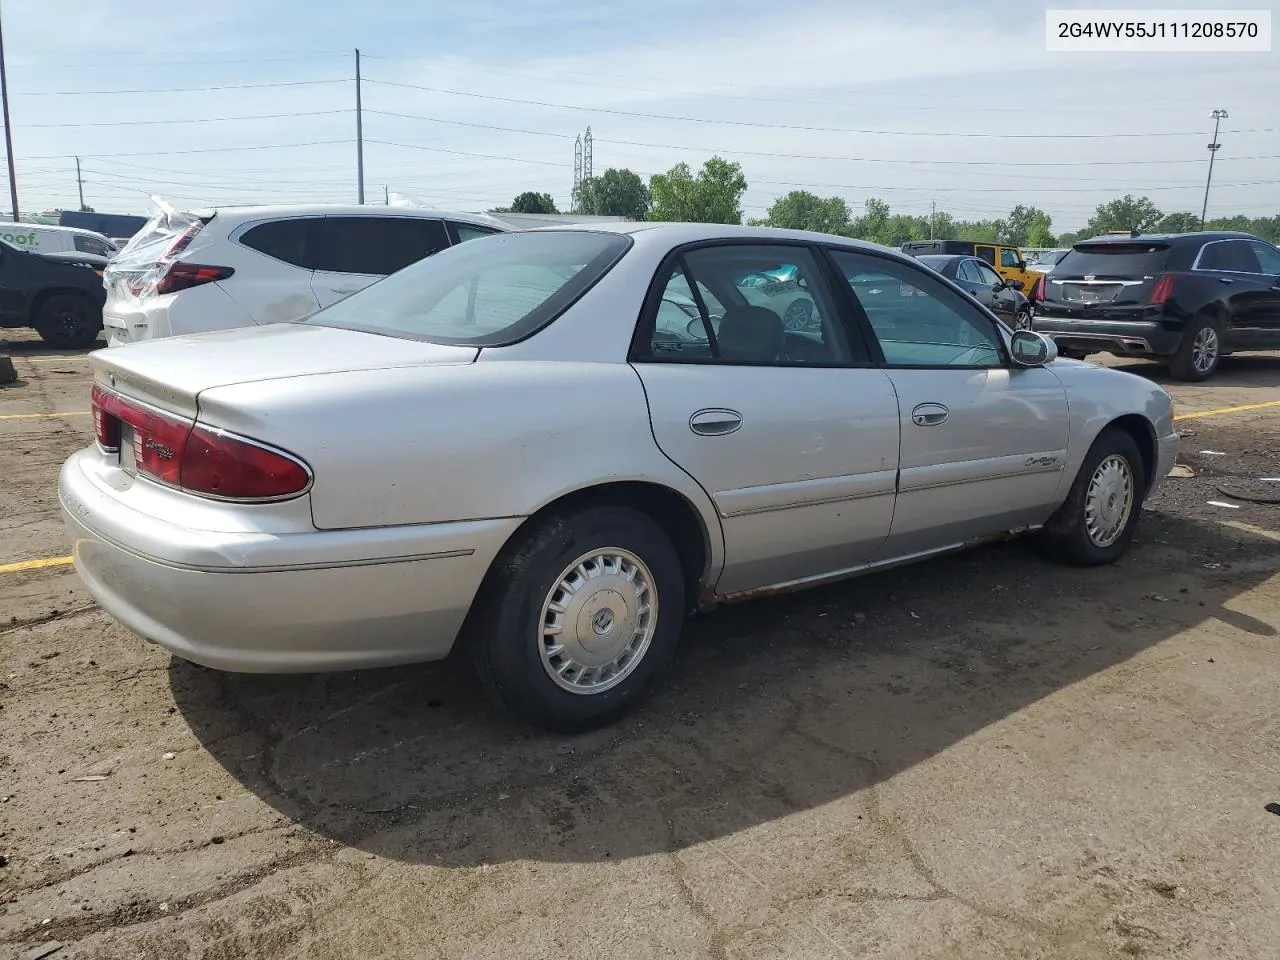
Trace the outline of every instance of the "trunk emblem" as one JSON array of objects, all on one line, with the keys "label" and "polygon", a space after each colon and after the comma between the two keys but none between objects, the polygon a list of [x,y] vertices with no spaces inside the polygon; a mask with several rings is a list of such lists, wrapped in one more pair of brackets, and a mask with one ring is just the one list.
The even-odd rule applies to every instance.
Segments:
[{"label": "trunk emblem", "polygon": [[1084,278],[1087,281],[1091,281],[1095,279],[1096,275],[1085,275]]}]

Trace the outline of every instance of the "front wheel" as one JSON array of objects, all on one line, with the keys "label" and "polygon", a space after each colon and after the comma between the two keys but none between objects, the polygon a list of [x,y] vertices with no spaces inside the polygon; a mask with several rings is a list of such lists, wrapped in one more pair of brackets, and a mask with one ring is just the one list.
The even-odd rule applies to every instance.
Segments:
[{"label": "front wheel", "polygon": [[557,732],[579,732],[608,724],[644,698],[653,681],[673,657],[685,613],[683,568],[671,541],[650,517],[631,508],[603,506],[551,517],[526,532],[499,557],[476,600],[477,609],[467,638],[478,673],[504,706],[528,722]]},{"label": "front wheel", "polygon": [[53,347],[64,349],[77,349],[89,346],[95,342],[102,327],[101,312],[87,299],[71,295],[56,295],[50,297],[42,304],[34,322],[35,328],[44,342]]},{"label": "front wheel", "polygon": [[1134,439],[1122,429],[1111,427],[1102,432],[1091,447],[1077,475],[1066,500],[1045,525],[1042,538],[1050,553],[1062,561],[1078,566],[1093,566],[1115,562],[1127,549],[1135,531],[1147,487],[1141,454]]},{"label": "front wheel", "polygon": [[1028,330],[1032,329],[1032,313],[1030,307],[1024,306],[1017,311],[1014,318],[1013,328],[1016,330]]},{"label": "front wheel", "polygon": [[1222,354],[1221,336],[1217,324],[1209,317],[1198,317],[1188,324],[1178,349],[1169,362],[1170,373],[1177,379],[1192,382],[1206,380],[1217,370]]}]

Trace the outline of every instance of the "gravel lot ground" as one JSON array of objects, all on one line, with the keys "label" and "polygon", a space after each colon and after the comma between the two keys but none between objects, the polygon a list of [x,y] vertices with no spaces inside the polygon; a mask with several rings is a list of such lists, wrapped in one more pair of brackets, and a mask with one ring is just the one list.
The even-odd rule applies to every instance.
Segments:
[{"label": "gravel lot ground", "polygon": [[[1259,476],[1280,476],[1280,404],[1183,420],[1185,461],[1197,476],[1170,480],[1148,506],[1134,551],[1118,567],[1084,571],[1051,566],[1024,543],[1011,543],[786,598],[738,606],[692,621],[673,678],[646,708],[616,728],[572,740],[528,732],[490,711],[466,671],[453,664],[311,678],[219,675],[174,659],[136,639],[94,606],[68,565],[5,570],[5,565],[67,554],[54,488],[59,463],[89,439],[87,362],[17,334],[13,349],[20,382],[0,389],[0,810],[0,958],[57,940],[61,958],[751,958],[1258,958],[1275,956],[1280,938],[1280,818],[1264,808],[1280,799],[1280,507],[1226,496],[1260,491]],[[1172,387],[1182,415],[1280,401],[1280,356],[1235,357],[1209,385]],[[1160,368],[1121,363],[1148,376]]]}]

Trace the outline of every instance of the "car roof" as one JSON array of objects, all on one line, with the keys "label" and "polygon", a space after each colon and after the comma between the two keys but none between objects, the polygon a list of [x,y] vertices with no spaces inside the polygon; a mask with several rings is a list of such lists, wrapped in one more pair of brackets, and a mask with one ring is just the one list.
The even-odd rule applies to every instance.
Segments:
[{"label": "car roof", "polygon": [[1112,244],[1129,245],[1151,241],[1160,243],[1189,242],[1207,242],[1212,240],[1233,239],[1258,239],[1251,234],[1235,231],[1197,231],[1182,233],[1158,233],[1130,235],[1126,234],[1102,235],[1077,241],[1077,244],[1101,245]]},{"label": "car roof", "polygon": [[296,205],[220,206],[192,212],[205,218],[216,214],[219,218],[244,220],[291,216],[309,216],[418,217],[436,219],[446,219],[506,230],[511,230],[510,226],[486,214],[454,212],[403,206],[343,204],[300,204]]},{"label": "car roof", "polygon": [[897,259],[911,261],[916,260],[895,249],[859,239],[816,232],[755,226],[680,222],[627,221],[602,223],[574,223],[541,227],[527,232],[581,231],[618,233],[636,236],[644,235],[649,239],[664,239],[673,246],[711,240],[758,240],[762,242],[799,241],[837,246],[881,254],[891,254]]},{"label": "car roof", "polygon": [[21,222],[16,223],[11,220],[0,221],[0,226],[13,226],[26,229],[49,231],[101,238],[105,239],[106,235],[86,228],[49,224]]}]

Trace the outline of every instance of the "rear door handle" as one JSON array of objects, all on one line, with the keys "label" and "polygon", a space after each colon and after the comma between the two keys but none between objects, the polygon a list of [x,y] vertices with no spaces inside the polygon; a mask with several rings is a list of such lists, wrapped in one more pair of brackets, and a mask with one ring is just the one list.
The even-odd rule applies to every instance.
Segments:
[{"label": "rear door handle", "polygon": [[1232,278],[1219,277],[1219,282],[1223,284],[1230,284],[1234,282]]},{"label": "rear door handle", "polygon": [[942,425],[949,417],[949,409],[942,404],[929,402],[917,405],[912,411],[912,422],[919,426],[929,426]]},{"label": "rear door handle", "polygon": [[742,413],[726,408],[704,408],[692,414],[689,421],[689,427],[693,433],[703,436],[720,436],[730,434],[741,428],[743,421]]}]

